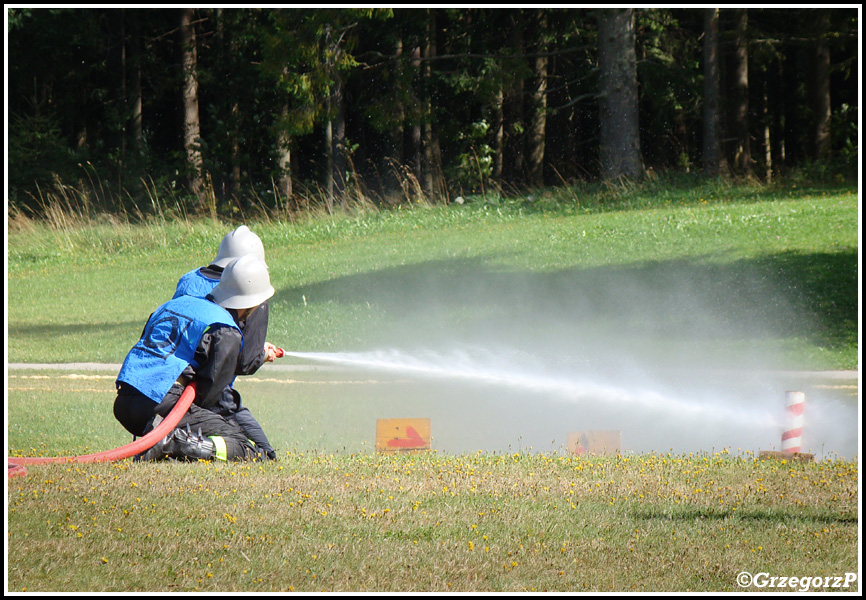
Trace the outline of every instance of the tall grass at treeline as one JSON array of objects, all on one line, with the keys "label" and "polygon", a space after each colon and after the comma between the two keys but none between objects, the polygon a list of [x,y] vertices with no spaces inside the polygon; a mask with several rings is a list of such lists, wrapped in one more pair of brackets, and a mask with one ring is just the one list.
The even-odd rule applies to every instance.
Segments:
[{"label": "tall grass at treeline", "polygon": [[90,162],[82,168],[84,175],[71,184],[56,178],[50,186],[26,193],[27,201],[7,204],[9,229],[13,231],[31,229],[35,220],[52,230],[60,231],[100,224],[166,223],[173,221],[218,220],[236,222],[307,221],[325,216],[344,216],[397,208],[468,203],[516,207],[529,211],[591,211],[658,206],[674,197],[684,203],[766,197],[771,194],[798,193],[804,189],[835,189],[856,187],[856,183],[820,164],[809,165],[767,184],[756,179],[705,178],[698,174],[649,172],[641,182],[626,180],[566,183],[548,188],[516,190],[492,183],[475,190],[455,189],[437,197],[427,196],[409,168],[394,166],[392,178],[400,185],[387,192],[375,191],[354,179],[339,196],[330,195],[318,185],[296,184],[292,197],[284,197],[275,184],[270,190],[248,190],[240,197],[218,198],[215,190],[207,182],[198,198],[189,195],[180,185],[141,178],[135,195],[125,188],[118,189],[100,176]]}]

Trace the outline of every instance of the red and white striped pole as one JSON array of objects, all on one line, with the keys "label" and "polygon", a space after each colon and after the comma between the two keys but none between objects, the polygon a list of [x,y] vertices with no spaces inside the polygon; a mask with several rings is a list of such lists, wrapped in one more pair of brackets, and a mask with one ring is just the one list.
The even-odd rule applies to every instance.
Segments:
[{"label": "red and white striped pole", "polygon": [[782,452],[801,452],[802,446],[802,434],[804,419],[805,395],[803,392],[790,391],[786,393],[786,410],[787,418],[786,429],[783,433],[782,438]]}]

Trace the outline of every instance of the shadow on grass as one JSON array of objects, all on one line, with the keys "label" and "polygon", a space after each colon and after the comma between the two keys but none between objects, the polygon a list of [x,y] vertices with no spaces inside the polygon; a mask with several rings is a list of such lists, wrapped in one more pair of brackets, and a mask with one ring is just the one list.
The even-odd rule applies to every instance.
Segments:
[{"label": "shadow on grass", "polygon": [[[719,263],[718,256],[544,272],[500,266],[499,256],[432,261],[335,278],[326,282],[279,290],[271,302],[272,306],[309,306],[322,310],[314,327],[335,330],[333,345],[346,342],[339,330],[344,324],[330,313],[329,304],[365,308],[351,316],[374,317],[351,325],[362,328],[352,334],[363,344],[415,345],[462,344],[520,348],[532,351],[542,349],[549,355],[580,351],[620,353],[624,348],[647,356],[666,344],[701,343],[703,347],[736,344],[757,347],[772,341],[796,338],[814,347],[840,351],[856,348],[858,337],[858,256],[854,250],[843,253],[782,253],[749,260]],[[137,321],[32,325],[13,321],[8,323],[8,336],[20,346],[38,346],[66,338],[127,340],[118,346],[123,353],[135,342],[144,323]]]},{"label": "shadow on grass", "polygon": [[[432,261],[336,278],[325,282],[278,291],[272,302],[295,306],[334,303],[368,306],[381,313],[388,330],[403,340],[456,336],[459,340],[516,341],[531,339],[551,342],[599,337],[624,340],[647,339],[675,341],[739,341],[799,338],[819,347],[835,349],[856,345],[858,316],[857,253],[853,251],[844,253],[780,253],[760,258],[721,263],[714,257],[635,263],[628,265],[540,272],[502,268],[492,262],[495,257]],[[390,337],[380,330],[382,340]]]},{"label": "shadow on grass", "polygon": [[19,323],[13,321],[8,323],[8,340],[14,340],[15,351],[10,345],[9,362],[20,360],[17,356],[27,356],[27,362],[75,362],[93,360],[93,351],[98,350],[103,353],[110,352],[105,348],[107,339],[118,345],[114,355],[98,356],[97,360],[107,360],[122,361],[125,354],[136,342],[142,331],[145,322],[136,320],[108,323],[41,324]]},{"label": "shadow on grass", "polygon": [[784,523],[792,521],[803,521],[834,524],[834,523],[855,524],[859,522],[858,515],[849,513],[832,514],[827,511],[816,512],[810,509],[795,509],[767,508],[762,507],[750,508],[741,507],[737,509],[705,507],[695,507],[667,511],[662,509],[654,510],[638,510],[630,512],[633,517],[640,520],[666,520],[682,522],[692,522],[702,520],[717,520],[734,519],[742,521],[764,521]]},{"label": "shadow on grass", "polygon": [[31,338],[43,340],[66,336],[76,336],[97,330],[102,333],[109,332],[115,332],[119,335],[129,338],[131,346],[136,341],[144,325],[144,321],[136,320],[110,323],[64,324],[36,325],[24,323],[9,322],[8,327],[9,336],[19,338]]}]

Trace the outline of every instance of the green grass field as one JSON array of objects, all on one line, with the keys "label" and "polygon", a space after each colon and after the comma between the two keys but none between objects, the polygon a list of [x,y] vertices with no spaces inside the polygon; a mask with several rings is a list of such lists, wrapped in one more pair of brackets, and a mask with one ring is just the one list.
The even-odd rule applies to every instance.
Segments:
[{"label": "green grass field", "polygon": [[[290,350],[417,361],[435,369],[431,377],[285,358],[237,385],[279,451],[281,459],[271,464],[135,463],[33,465],[7,485],[7,592],[277,592],[779,591],[780,577],[809,578],[786,590],[859,592],[859,543],[859,374],[858,328],[859,204],[856,190],[780,189],[703,184],[524,199],[472,199],[467,205],[412,208],[290,222],[247,223],[263,239],[275,294],[271,304],[270,340]],[[128,225],[95,220],[60,230],[25,221],[12,222],[7,243],[7,451],[10,456],[78,455],[119,447],[130,439],[112,417],[115,368],[24,368],[16,363],[120,363],[152,310],[171,296],[178,276],[210,260],[229,225],[206,221]],[[781,410],[785,390],[801,385],[816,412],[804,440],[819,459],[810,464],[760,460],[757,451],[778,449],[779,425],[761,420]],[[377,418],[430,417],[434,451],[393,455],[373,451]],[[614,457],[573,456],[564,445],[567,433],[584,429],[620,429],[624,452]],[[738,585],[742,572],[759,576],[749,585]]]}]

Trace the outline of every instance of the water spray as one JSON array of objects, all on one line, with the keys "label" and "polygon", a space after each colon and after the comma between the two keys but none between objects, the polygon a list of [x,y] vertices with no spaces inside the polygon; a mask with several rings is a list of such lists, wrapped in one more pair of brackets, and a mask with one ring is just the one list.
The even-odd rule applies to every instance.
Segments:
[{"label": "water spray", "polygon": [[715,423],[724,422],[739,426],[772,428],[781,426],[780,420],[769,411],[753,407],[730,407],[717,404],[701,404],[667,395],[648,389],[631,390],[616,386],[592,381],[583,377],[533,374],[506,367],[491,367],[472,360],[467,353],[459,352],[448,355],[430,355],[426,358],[420,358],[393,351],[357,353],[338,352],[330,353],[308,352],[291,352],[280,349],[283,356],[360,368],[394,372],[425,377],[460,379],[479,384],[501,385],[548,393],[552,396],[575,401],[599,401],[620,406],[624,409],[644,409],[649,411],[670,413],[679,417],[704,417]]}]

